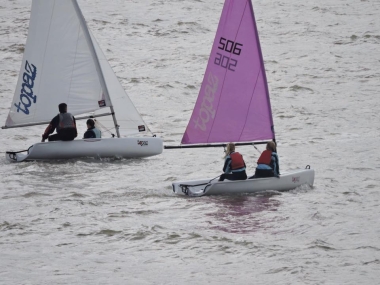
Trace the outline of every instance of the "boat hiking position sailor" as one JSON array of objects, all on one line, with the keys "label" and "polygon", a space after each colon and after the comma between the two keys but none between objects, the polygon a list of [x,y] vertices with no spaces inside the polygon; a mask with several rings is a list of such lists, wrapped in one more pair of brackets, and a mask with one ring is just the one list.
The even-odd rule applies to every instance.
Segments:
[{"label": "boat hiking position sailor", "polygon": [[233,180],[245,180],[247,179],[246,170],[246,166],[242,156],[239,152],[235,152],[235,144],[231,143],[228,143],[227,146],[225,153],[225,161],[223,169],[224,173],[220,176],[219,181],[224,181],[224,179]]},{"label": "boat hiking position sailor", "polygon": [[[76,136],[77,138],[77,133],[76,122],[74,117],[71,113],[67,113],[67,104],[62,103],[58,105],[60,113],[52,119],[50,123],[42,136],[42,141],[43,143],[47,138],[49,142],[50,141],[72,141]],[[56,134],[51,135],[54,131],[56,129]]]},{"label": "boat hiking position sailor", "polygon": [[95,127],[95,123],[94,120],[90,119],[88,119],[86,123],[87,125],[87,130],[84,134],[84,139],[89,138],[101,138],[101,131]]},{"label": "boat hiking position sailor", "polygon": [[257,166],[256,168],[255,175],[248,178],[250,179],[266,177],[279,177],[280,173],[279,168],[279,160],[278,156],[276,152],[276,146],[275,142],[271,141],[267,143],[266,148],[261,154],[257,162]]}]

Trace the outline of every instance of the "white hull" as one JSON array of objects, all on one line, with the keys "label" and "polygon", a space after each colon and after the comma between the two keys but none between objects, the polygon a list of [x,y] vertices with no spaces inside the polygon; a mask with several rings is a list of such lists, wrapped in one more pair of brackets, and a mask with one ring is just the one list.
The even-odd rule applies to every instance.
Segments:
[{"label": "white hull", "polygon": [[127,158],[139,158],[157,155],[162,153],[163,149],[163,144],[162,139],[154,137],[137,137],[135,138],[115,138],[93,139],[82,139],[70,141],[58,141],[37,143],[31,146],[28,150],[23,153],[7,152],[5,157],[10,161],[17,162],[35,160],[45,160],[68,159],[86,157],[93,157],[104,158],[108,157]]},{"label": "white hull", "polygon": [[[274,177],[268,178],[250,179],[239,181],[232,181],[226,180],[218,183],[217,178],[210,181],[212,179],[207,179],[188,181],[178,181],[172,183],[174,193],[192,196],[217,195],[222,194],[256,193],[268,190],[283,191],[288,191],[296,188],[302,185],[307,185],[312,186],[314,181],[314,169],[300,169],[283,173],[280,178]],[[192,185],[199,185],[197,186],[190,186]]]}]

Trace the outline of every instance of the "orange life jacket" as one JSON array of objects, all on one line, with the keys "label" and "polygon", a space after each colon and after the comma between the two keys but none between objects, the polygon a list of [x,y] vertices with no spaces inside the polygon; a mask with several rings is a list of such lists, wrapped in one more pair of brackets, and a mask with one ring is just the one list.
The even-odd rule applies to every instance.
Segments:
[{"label": "orange life jacket", "polygon": [[264,150],[259,158],[257,162],[257,164],[265,164],[271,166],[272,151],[266,150]]},{"label": "orange life jacket", "polygon": [[243,158],[241,154],[237,152],[234,152],[230,154],[231,160],[231,170],[235,170],[238,169],[246,167],[245,166],[245,164]]}]

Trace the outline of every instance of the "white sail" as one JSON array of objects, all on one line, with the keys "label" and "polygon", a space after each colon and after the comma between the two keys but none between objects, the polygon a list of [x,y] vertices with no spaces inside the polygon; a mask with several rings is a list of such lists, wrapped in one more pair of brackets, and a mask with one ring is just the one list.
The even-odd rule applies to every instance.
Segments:
[{"label": "white sail", "polygon": [[[93,36],[89,32],[76,0],[33,0],[28,36],[21,68],[15,93],[5,127],[11,127],[37,124],[50,121],[58,112],[58,104],[67,103],[69,112],[76,115],[95,112],[95,114],[111,112],[112,104],[115,106],[114,111],[123,136],[138,133],[144,123],[141,117],[126,94]],[[116,133],[112,116],[99,118],[101,123]]]},{"label": "white sail", "polygon": [[[127,95],[113,71],[110,65],[92,34],[91,35],[95,49],[106,84],[108,92],[111,98],[115,115],[117,119],[117,123],[119,126],[120,135],[125,136],[149,131],[143,120],[130,99]],[[111,116],[96,118],[107,130],[111,130],[114,134],[115,132],[114,122]],[[95,114],[103,113],[104,110],[95,111]]]}]

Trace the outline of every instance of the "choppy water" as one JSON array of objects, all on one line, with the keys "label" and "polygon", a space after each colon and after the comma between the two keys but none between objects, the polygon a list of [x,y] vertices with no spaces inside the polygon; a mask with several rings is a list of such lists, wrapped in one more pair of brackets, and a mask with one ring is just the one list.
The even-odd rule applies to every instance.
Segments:
[{"label": "choppy water", "polygon": [[[380,124],[379,105],[380,69],[380,2],[376,0],[347,1],[339,0],[312,0],[268,1],[253,1],[258,25],[269,85],[282,170],[298,168],[309,164],[317,171],[313,189],[306,187],[280,195],[188,198],[173,196],[170,185],[173,180],[214,177],[221,171],[222,149],[186,150],[165,150],[162,155],[142,160],[82,160],[10,164],[0,158],[0,284],[379,284],[380,269],[379,220],[380,157],[378,147]],[[167,145],[178,144],[190,116],[201,83],[222,7],[223,1],[80,0],[80,5],[89,25],[129,95],[153,132],[164,139]],[[16,83],[26,37],[31,3],[26,0],[0,0],[0,122],[5,122]],[[0,151],[24,149],[40,139],[44,126],[25,129],[1,130]],[[252,174],[258,154],[253,147],[240,147]]]}]

